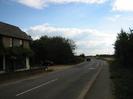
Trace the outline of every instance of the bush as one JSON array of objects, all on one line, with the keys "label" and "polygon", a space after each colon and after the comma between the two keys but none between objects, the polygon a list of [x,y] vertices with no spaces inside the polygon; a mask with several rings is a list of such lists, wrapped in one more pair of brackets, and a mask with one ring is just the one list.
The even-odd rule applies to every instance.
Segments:
[{"label": "bush", "polygon": [[133,99],[133,71],[132,69],[128,69],[124,67],[120,66],[119,62],[118,61],[114,61],[111,63],[110,64],[111,78],[114,84],[114,93],[116,97],[116,99]]}]

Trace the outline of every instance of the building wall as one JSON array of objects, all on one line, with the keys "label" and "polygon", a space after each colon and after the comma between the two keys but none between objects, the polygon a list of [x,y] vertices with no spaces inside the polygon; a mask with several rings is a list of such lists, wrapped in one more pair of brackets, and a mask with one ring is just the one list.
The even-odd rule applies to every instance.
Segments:
[{"label": "building wall", "polygon": [[29,41],[25,40],[18,39],[9,37],[3,37],[2,39],[4,47],[7,47],[5,48],[10,47],[17,46],[15,47],[23,46],[23,48],[30,48],[29,43]]},{"label": "building wall", "polygon": [[2,38],[3,44],[3,46],[7,48],[8,47],[12,47],[12,38],[8,37],[4,37]]},{"label": "building wall", "polygon": [[26,48],[30,48],[29,43],[29,41],[24,40],[23,43],[23,47]]},{"label": "building wall", "polygon": [[[30,58],[26,57],[19,56],[14,63],[11,61],[10,61],[9,57],[6,57],[5,64],[6,62],[5,67],[3,62],[3,57],[0,57],[0,71],[4,70],[4,68],[6,68],[6,71],[14,70],[23,69],[21,68],[30,69],[29,60],[29,59]],[[10,47],[14,47],[15,46],[20,47],[18,46],[25,48],[30,48],[29,41],[25,40],[18,39],[10,37],[2,37],[2,40],[1,38],[4,47],[6,48]]]}]

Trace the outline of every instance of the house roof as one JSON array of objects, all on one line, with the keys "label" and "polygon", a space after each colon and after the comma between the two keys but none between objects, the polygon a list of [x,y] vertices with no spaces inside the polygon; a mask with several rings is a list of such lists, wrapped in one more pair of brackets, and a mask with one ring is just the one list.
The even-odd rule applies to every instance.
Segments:
[{"label": "house roof", "polygon": [[32,40],[31,37],[21,30],[19,27],[12,25],[6,23],[0,22],[0,35],[12,37],[22,39],[28,40]]}]

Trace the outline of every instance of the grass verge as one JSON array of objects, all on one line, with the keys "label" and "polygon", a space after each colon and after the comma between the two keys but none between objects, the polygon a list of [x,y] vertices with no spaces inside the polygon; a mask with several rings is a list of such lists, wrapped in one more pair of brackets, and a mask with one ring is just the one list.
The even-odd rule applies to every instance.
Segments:
[{"label": "grass verge", "polygon": [[115,98],[116,99],[133,99],[133,69],[129,68],[131,69],[127,68],[124,68],[121,66],[120,65],[117,61],[110,61],[109,64],[110,62],[110,67],[111,77],[110,77],[112,80],[114,88],[113,91]]}]

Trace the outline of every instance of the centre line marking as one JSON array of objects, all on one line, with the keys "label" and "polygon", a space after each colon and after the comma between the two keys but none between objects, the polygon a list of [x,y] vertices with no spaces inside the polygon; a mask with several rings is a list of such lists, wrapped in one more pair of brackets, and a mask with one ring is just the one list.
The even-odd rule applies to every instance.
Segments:
[{"label": "centre line marking", "polygon": [[32,88],[22,92],[18,94],[16,94],[16,96],[20,96],[21,95],[29,92],[36,89],[46,85],[56,81],[59,79],[54,79],[52,80],[51,80],[42,84]]}]

